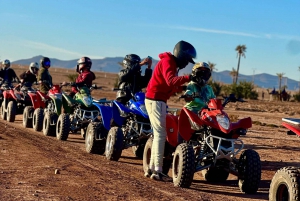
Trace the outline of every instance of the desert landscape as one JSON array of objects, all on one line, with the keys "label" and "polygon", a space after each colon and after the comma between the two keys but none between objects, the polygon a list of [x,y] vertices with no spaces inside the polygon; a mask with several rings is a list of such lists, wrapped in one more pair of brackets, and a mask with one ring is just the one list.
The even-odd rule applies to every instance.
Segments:
[{"label": "desert landscape", "polygon": [[[142,160],[134,157],[130,148],[122,152],[121,158],[118,162],[108,161],[104,156],[85,153],[84,140],[79,134],[70,134],[68,141],[59,141],[53,137],[46,137],[40,132],[35,132],[31,129],[23,129],[22,124],[22,115],[18,115],[15,122],[11,123],[0,120],[0,200],[99,200],[200,200],[227,201],[234,200],[238,201],[255,200],[268,200],[270,182],[276,171],[280,168],[286,166],[300,166],[300,139],[295,135],[287,135],[287,129],[281,125],[282,118],[287,117],[300,118],[300,103],[293,102],[270,101],[266,89],[262,89],[257,89],[259,96],[259,100],[247,100],[243,103],[229,103],[224,110],[233,118],[238,119],[251,116],[253,125],[248,131],[247,135],[241,138],[245,144],[245,149],[253,149],[259,153],[262,166],[262,177],[258,192],[252,195],[241,193],[238,187],[237,178],[231,174],[227,181],[223,183],[210,183],[204,180],[200,172],[196,173],[191,187],[187,189],[173,187],[173,183],[153,181],[143,176]],[[103,89],[91,91],[95,98],[106,98],[110,100],[115,98],[115,92],[112,91],[117,75],[103,72],[95,72],[97,78],[94,82]],[[75,70],[55,68],[51,68],[50,72],[55,84],[64,81],[68,81],[67,74],[75,74]],[[180,108],[184,105],[184,101],[179,101],[175,95],[168,103],[169,107]],[[28,67],[14,66],[17,76]],[[263,100],[261,96],[262,90],[266,93]]]}]

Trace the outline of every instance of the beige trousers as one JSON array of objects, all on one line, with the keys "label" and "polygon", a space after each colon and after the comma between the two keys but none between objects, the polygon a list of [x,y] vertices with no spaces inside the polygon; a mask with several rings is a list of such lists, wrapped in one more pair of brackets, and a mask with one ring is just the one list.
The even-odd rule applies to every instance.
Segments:
[{"label": "beige trousers", "polygon": [[166,127],[166,103],[162,101],[158,101],[146,99],[145,102],[146,109],[148,113],[150,121],[153,131],[153,137],[154,135],[153,142],[151,152],[151,157],[149,167],[152,170],[158,171],[162,171],[164,152],[166,136],[167,136]]}]

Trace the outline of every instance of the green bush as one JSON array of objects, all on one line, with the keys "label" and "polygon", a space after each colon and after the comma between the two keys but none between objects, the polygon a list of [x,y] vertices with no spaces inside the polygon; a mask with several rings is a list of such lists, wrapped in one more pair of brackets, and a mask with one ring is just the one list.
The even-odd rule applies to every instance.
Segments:
[{"label": "green bush", "polygon": [[220,95],[222,88],[222,87],[221,83],[213,81],[210,80],[208,83],[212,88],[214,92],[215,95],[218,96]]},{"label": "green bush", "polygon": [[255,91],[254,90],[254,86],[252,82],[242,81],[241,81],[237,84],[226,85],[222,87],[222,91],[226,97],[227,96],[230,94],[235,94],[236,97],[239,97],[247,99],[255,99],[255,101],[258,97],[258,93]]},{"label": "green bush", "polygon": [[300,92],[294,95],[293,96],[294,100],[298,102],[300,102]]}]

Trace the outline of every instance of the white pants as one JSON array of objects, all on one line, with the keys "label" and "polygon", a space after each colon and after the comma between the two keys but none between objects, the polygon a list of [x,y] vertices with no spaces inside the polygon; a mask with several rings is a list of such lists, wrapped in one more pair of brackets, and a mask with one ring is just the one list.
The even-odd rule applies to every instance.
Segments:
[{"label": "white pants", "polygon": [[166,136],[167,136],[166,127],[166,103],[162,101],[157,101],[153,100],[145,99],[145,103],[146,109],[148,113],[154,136],[153,141],[151,152],[151,157],[149,167],[152,170],[158,171],[162,171],[164,152]]}]

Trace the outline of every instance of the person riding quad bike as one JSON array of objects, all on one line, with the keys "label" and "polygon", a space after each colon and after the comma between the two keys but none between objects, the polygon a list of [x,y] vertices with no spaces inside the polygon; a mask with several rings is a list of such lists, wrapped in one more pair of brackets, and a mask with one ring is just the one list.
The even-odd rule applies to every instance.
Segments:
[{"label": "person riding quad bike", "polygon": [[4,84],[9,85],[7,86],[12,86],[12,82],[16,82],[19,83],[20,81],[15,72],[12,68],[10,68],[11,65],[9,59],[8,61],[7,59],[2,62],[2,69],[0,71],[0,78],[2,78],[2,82],[1,85]]},{"label": "person riding quad bike", "polygon": [[[117,93],[116,100],[124,104],[125,104],[132,98],[132,94],[139,92],[148,85],[150,79],[152,75],[152,71],[151,67],[152,63],[152,58],[149,56],[142,61],[141,60],[141,59],[138,55],[134,54],[129,54],[124,57],[123,61],[123,65],[124,69],[121,70],[118,75],[119,77],[118,84],[118,88],[120,89]],[[142,72],[140,67],[144,65],[148,65],[148,66],[145,70],[145,74],[143,77],[141,74]]]},{"label": "person riding quad bike", "polygon": [[[91,59],[88,57],[82,57],[77,61],[76,72],[78,73],[78,77],[77,77],[74,85],[76,85],[77,86],[72,86],[72,89],[69,95],[69,96],[74,97],[74,95],[78,92],[78,88],[77,87],[87,86],[89,89],[92,85],[92,81],[96,79],[96,78],[95,74],[91,71],[92,63]],[[68,82],[63,82],[62,85],[66,85],[67,83]],[[70,84],[73,85],[73,83]]]},{"label": "person riding quad bike", "polygon": [[[195,113],[199,112],[204,106],[206,106],[209,100],[216,97],[211,86],[207,85],[208,80],[211,76],[211,72],[210,68],[208,64],[204,62],[199,62],[194,65],[192,71],[192,80],[188,83],[186,92],[184,93],[185,97],[185,101],[187,102],[185,106],[186,108]],[[196,98],[191,97],[196,95]]]},{"label": "person riding quad bike", "polygon": [[46,94],[53,84],[52,81],[52,76],[50,74],[48,69],[50,68],[51,64],[51,62],[49,58],[47,57],[42,57],[40,61],[40,67],[41,67],[38,73],[37,79],[40,85],[40,91],[45,94]]},{"label": "person riding quad bike", "polygon": [[19,87],[21,91],[25,90],[29,90],[32,91],[32,85],[35,83],[37,83],[37,77],[36,77],[39,70],[39,64],[36,62],[31,62],[29,66],[29,70],[26,71],[21,74],[20,75],[21,82],[15,87],[17,88]]}]

